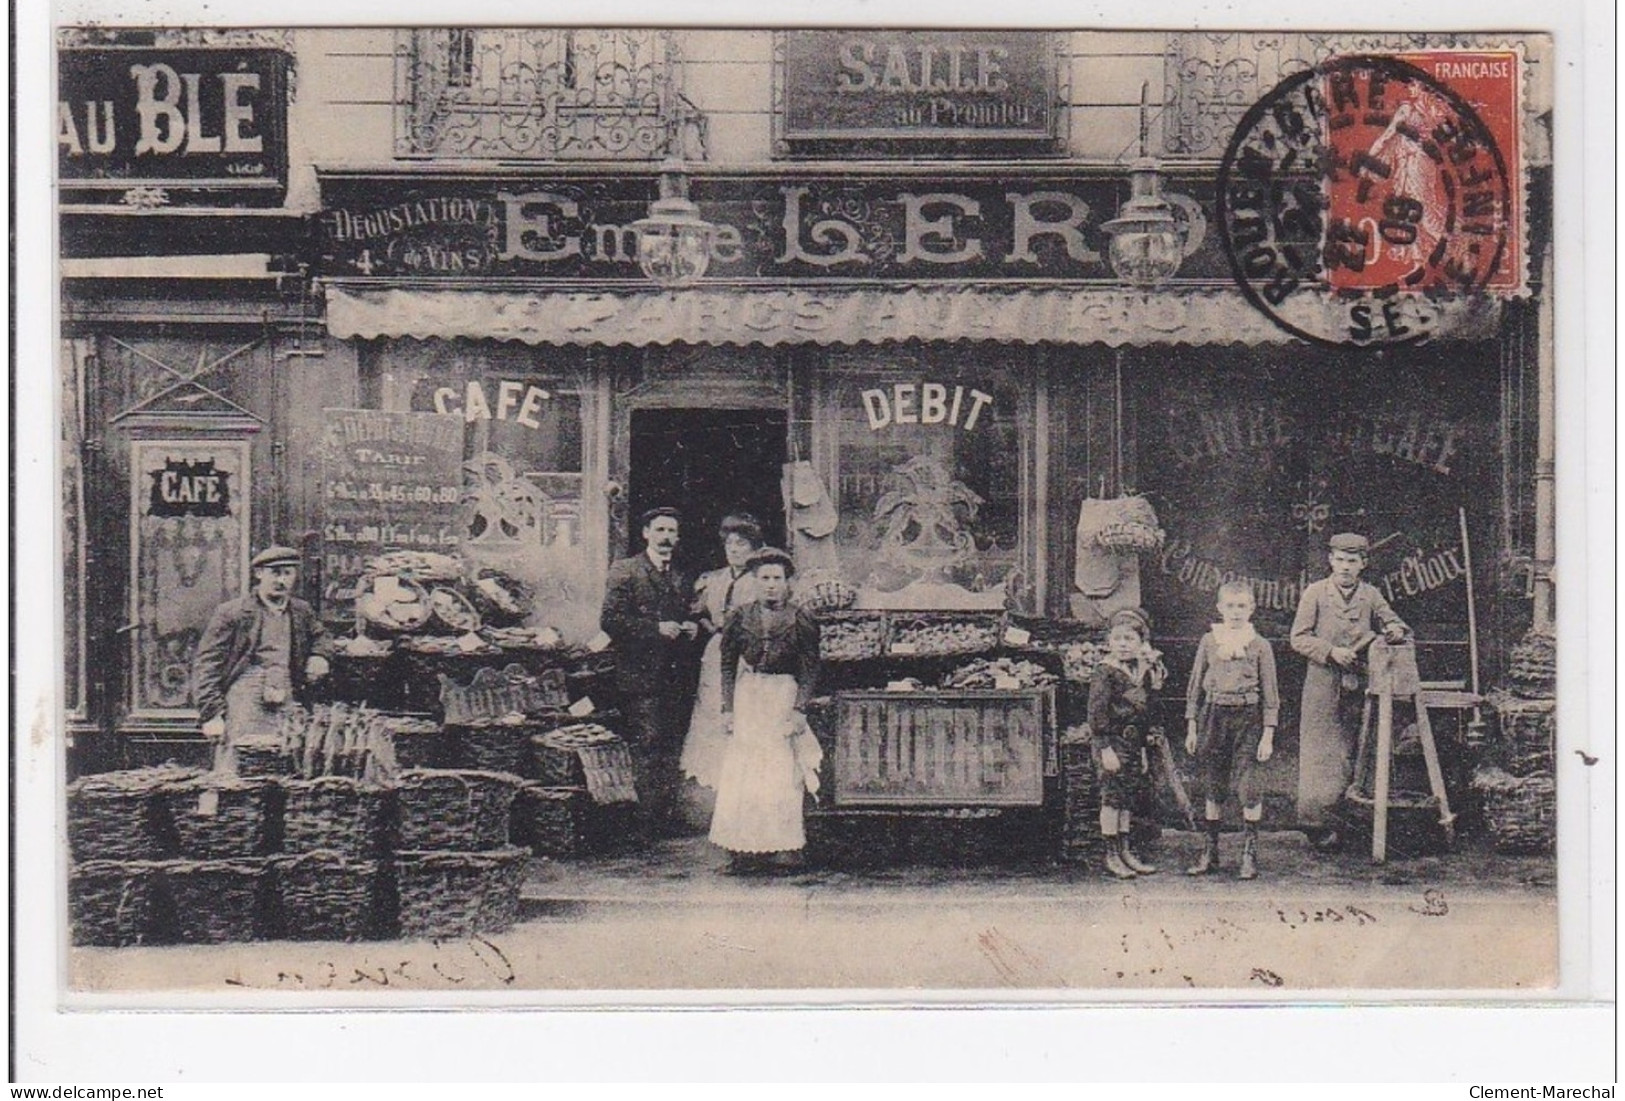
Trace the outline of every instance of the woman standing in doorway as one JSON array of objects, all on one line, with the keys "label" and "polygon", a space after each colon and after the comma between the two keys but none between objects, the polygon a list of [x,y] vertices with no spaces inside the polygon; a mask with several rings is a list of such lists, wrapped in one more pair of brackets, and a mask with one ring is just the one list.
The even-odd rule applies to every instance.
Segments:
[{"label": "woman standing in doorway", "polygon": [[722,716],[722,630],[731,612],[756,598],[756,583],[747,561],[763,544],[762,528],[756,518],[743,512],[726,516],[719,526],[726,566],[700,575],[695,585],[694,612],[702,630],[710,636],[701,660],[698,686],[688,732],[682,749],[680,764],[683,774],[705,788],[714,789],[727,743]]},{"label": "woman standing in doorway", "polygon": [[733,854],[733,871],[766,870],[768,854],[796,853],[804,848],[803,791],[817,789],[817,753],[804,713],[816,687],[819,670],[819,627],[810,613],[788,603],[789,579],[795,570],[790,556],[782,550],[765,547],[748,560],[757,586],[757,600],[736,610],[721,633],[721,708],[729,739],[718,778],[716,806],[709,839]]}]

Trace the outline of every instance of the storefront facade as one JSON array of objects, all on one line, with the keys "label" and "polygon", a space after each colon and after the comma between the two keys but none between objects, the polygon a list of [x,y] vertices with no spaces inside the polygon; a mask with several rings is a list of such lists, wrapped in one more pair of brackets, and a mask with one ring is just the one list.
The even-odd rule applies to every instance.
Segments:
[{"label": "storefront facade", "polygon": [[[1324,573],[1324,538],[1344,528],[1368,532],[1376,547],[1368,577],[1416,629],[1429,678],[1469,681],[1467,573],[1471,561],[1482,681],[1492,684],[1529,621],[1539,323],[1524,301],[1508,301],[1476,327],[1418,347],[1330,349],[1295,339],[1243,297],[1215,230],[1216,126],[1183,37],[1148,35],[1132,81],[1161,88],[1162,187],[1182,227],[1176,274],[1152,287],[1133,284],[1114,268],[1108,223],[1126,202],[1137,109],[1123,91],[1092,92],[1091,35],[949,35],[887,69],[897,38],[842,48],[823,33],[689,34],[684,57],[661,32],[597,32],[651,81],[630,129],[517,145],[516,131],[456,125],[444,112],[492,49],[554,50],[560,32],[304,32],[292,48],[306,89],[289,117],[293,186],[276,214],[215,209],[213,226],[262,241],[264,270],[179,297],[131,278],[67,283],[64,363],[78,408],[70,539],[69,701],[108,761],[131,739],[185,740],[190,720],[182,671],[212,603],[241,590],[249,548],[287,541],[306,554],[306,594],[340,631],[365,557],[389,546],[449,547],[535,587],[537,619],[577,642],[594,636],[607,563],[638,548],[637,515],[673,503],[685,512],[683,566],[717,565],[716,521],[731,510],[753,511],[810,575],[842,578],[865,609],[998,611],[1089,624],[1117,602],[1142,602],[1180,679],[1223,579],[1248,581],[1294,697],[1301,672],[1284,639],[1302,586]],[[640,268],[635,224],[661,194],[658,159],[682,151],[688,195],[713,230],[703,278],[662,287]],[[1102,586],[1078,533],[1090,502],[1147,498],[1167,539]],[[950,52],[971,111],[878,115],[862,103],[947,79]],[[409,414],[436,415],[447,434],[402,441]],[[835,79],[851,97],[819,109],[817,83]],[[730,51],[762,79],[722,81]],[[346,63],[377,79],[359,91],[336,77]],[[403,416],[366,427],[355,411]],[[380,447],[344,446],[374,430]],[[181,239],[173,216],[157,240]]]}]

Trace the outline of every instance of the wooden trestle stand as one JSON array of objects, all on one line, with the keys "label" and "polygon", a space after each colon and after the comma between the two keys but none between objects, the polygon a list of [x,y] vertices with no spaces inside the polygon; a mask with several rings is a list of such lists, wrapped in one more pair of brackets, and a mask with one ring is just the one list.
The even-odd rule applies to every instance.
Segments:
[{"label": "wooden trestle stand", "polygon": [[[1424,756],[1431,795],[1405,801],[1405,806],[1436,807],[1447,843],[1452,842],[1454,817],[1450,807],[1437,747],[1428,715],[1430,707],[1455,708],[1471,705],[1472,695],[1440,684],[1438,692],[1421,681],[1416,660],[1416,647],[1408,642],[1395,644],[1377,640],[1370,645],[1368,663],[1369,674],[1355,761],[1355,774],[1347,795],[1352,802],[1372,804],[1372,863],[1383,864],[1387,857],[1388,816],[1392,801],[1391,784],[1394,741],[1393,716],[1395,700],[1411,703]],[[1365,795],[1368,778],[1372,784],[1371,795]],[[1376,744],[1372,747],[1373,719]]]}]

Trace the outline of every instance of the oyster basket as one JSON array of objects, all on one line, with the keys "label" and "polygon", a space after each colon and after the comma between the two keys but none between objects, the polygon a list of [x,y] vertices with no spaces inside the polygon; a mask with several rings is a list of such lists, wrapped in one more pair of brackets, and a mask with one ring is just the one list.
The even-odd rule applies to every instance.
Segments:
[{"label": "oyster basket", "polygon": [[1101,853],[1101,838],[1099,832],[1100,797],[1096,769],[1090,744],[1085,740],[1064,741],[1060,747],[1060,765],[1063,790],[1062,809],[1061,858],[1068,863],[1093,863]]},{"label": "oyster basket", "polygon": [[857,661],[878,658],[886,652],[888,639],[887,619],[884,613],[876,611],[838,611],[821,613],[817,616],[820,632],[820,657],[826,661]]},{"label": "oyster basket", "polygon": [[594,747],[620,744],[622,739],[599,723],[573,723],[567,726],[536,735],[530,739],[533,762],[532,772],[542,784],[561,787],[586,785],[586,776],[582,751]]},{"label": "oyster basket", "polygon": [[285,783],[282,848],[284,852],[298,854],[325,851],[361,860],[373,857],[386,849],[387,813],[391,790],[350,777],[326,776],[308,780],[290,780]]},{"label": "oyster basket", "polygon": [[380,924],[380,865],[374,860],[356,860],[341,852],[315,851],[273,857],[278,926],[282,934],[292,939],[336,940],[351,941],[377,936]]},{"label": "oyster basket", "polygon": [[1504,693],[1497,693],[1490,701],[1499,718],[1501,738],[1501,756],[1506,771],[1516,777],[1541,772],[1552,773],[1555,760],[1555,699],[1526,699]]},{"label": "oyster basket", "polygon": [[166,862],[162,867],[162,876],[174,906],[175,933],[179,941],[193,944],[239,942],[260,939],[265,911],[263,889],[267,864],[263,859],[238,859],[234,860],[187,860]]},{"label": "oyster basket", "polygon": [[1554,635],[1532,634],[1511,648],[1508,673],[1513,692],[1524,697],[1549,697],[1555,692],[1556,644]]},{"label": "oyster basket", "polygon": [[1473,788],[1480,794],[1485,821],[1496,849],[1504,853],[1538,854],[1553,852],[1556,836],[1556,798],[1554,777],[1546,772],[1515,778],[1501,769],[1480,770],[1474,777]]},{"label": "oyster basket", "polygon": [[448,738],[439,722],[426,716],[391,715],[385,717],[384,724],[390,735],[398,768],[404,769],[436,769],[446,767],[450,761]]},{"label": "oyster basket", "polygon": [[467,770],[410,770],[400,775],[397,791],[398,817],[398,846],[401,850],[470,852],[497,849],[507,844],[510,813],[521,779],[513,774]]},{"label": "oyster basket", "polygon": [[279,809],[278,786],[273,782],[212,773],[164,785],[162,799],[175,830],[178,856],[194,860],[225,860],[258,856],[272,848],[273,817]]},{"label": "oyster basket", "polygon": [[535,773],[535,757],[531,743],[532,738],[551,724],[534,721],[525,723],[510,723],[498,722],[472,726],[449,727],[447,732],[453,763],[458,767],[473,770],[509,773],[528,779]]},{"label": "oyster basket", "polygon": [[157,860],[174,854],[175,843],[161,791],[165,785],[201,775],[194,770],[166,767],[95,774],[75,781],[67,787],[67,822],[70,850],[76,862]]},{"label": "oyster basket", "polygon": [[1002,643],[1006,621],[1003,614],[941,613],[894,614],[891,619],[888,652],[895,654],[909,652],[924,656],[954,656],[986,653],[998,649]]},{"label": "oyster basket", "polygon": [[585,849],[585,821],[589,799],[585,788],[569,786],[548,786],[538,783],[525,783],[521,789],[514,804],[513,831],[515,841],[529,847],[533,854],[541,857],[568,858],[581,855]]},{"label": "oyster basket", "polygon": [[77,945],[118,947],[139,944],[152,938],[157,926],[157,903],[160,886],[158,871],[160,864],[149,861],[97,860],[75,866],[69,876],[69,905],[73,944]]},{"label": "oyster basket", "polygon": [[286,753],[279,742],[240,742],[234,746],[237,776],[246,779],[270,779],[294,774],[296,770],[294,759]]},{"label": "oyster basket", "polygon": [[511,846],[480,852],[443,852],[403,851],[396,854],[396,879],[399,896],[399,933],[406,938],[462,937],[505,930],[517,921],[521,890],[530,853],[521,847]]}]

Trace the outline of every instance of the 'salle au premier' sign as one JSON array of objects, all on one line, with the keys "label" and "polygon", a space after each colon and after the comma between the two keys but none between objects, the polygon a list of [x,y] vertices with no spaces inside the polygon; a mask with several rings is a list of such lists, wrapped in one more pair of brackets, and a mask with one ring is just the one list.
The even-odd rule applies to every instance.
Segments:
[{"label": "'salle au premier' sign", "polygon": [[1053,38],[1046,32],[990,31],[866,30],[806,30],[782,32],[782,138],[788,141],[844,141],[878,139],[910,141],[1047,140],[1054,136],[1055,56]]},{"label": "'salle au premier' sign", "polygon": [[56,133],[60,187],[65,191],[124,192],[136,187],[239,192],[279,197],[286,186],[286,77],[290,55],[278,50],[259,48],[179,48],[111,47],[60,51]]}]

